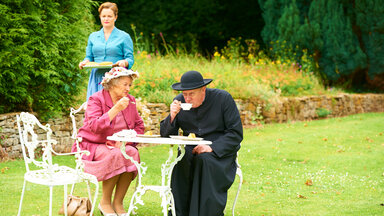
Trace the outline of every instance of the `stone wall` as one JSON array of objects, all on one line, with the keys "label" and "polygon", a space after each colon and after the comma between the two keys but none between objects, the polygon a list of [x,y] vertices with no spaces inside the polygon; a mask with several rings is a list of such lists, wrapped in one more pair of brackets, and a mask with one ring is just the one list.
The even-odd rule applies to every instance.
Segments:
[{"label": "stone wall", "polygon": [[[8,158],[15,158],[22,157],[22,153],[21,146],[19,142],[19,136],[17,124],[17,113],[0,114],[0,160]],[[52,138],[56,140],[58,144],[53,147],[56,152],[70,152],[73,141],[71,138],[72,132],[72,122],[68,115],[68,117],[59,118],[53,119],[47,122],[42,122],[42,125],[49,124],[53,132]],[[83,113],[80,113],[76,118],[78,128],[82,125]]]},{"label": "stone wall", "polygon": [[[384,94],[342,94],[335,96],[314,96],[291,98],[281,98],[277,101],[269,105],[263,105],[256,99],[240,100],[236,99],[243,125],[253,125],[261,121],[268,123],[274,122],[301,121],[319,119],[318,112],[320,108],[330,112],[327,117],[337,117],[360,113],[375,112],[384,112]],[[18,136],[18,132],[16,120],[17,113],[0,114],[0,160],[11,158],[17,158],[22,156]],[[58,144],[53,148],[58,152],[69,152],[73,142],[70,137],[72,133],[72,122],[68,115],[63,117],[51,120],[46,123],[50,124],[53,134],[53,138],[57,140]],[[146,130],[152,130],[155,134],[159,134],[159,122],[169,114],[169,108],[166,104],[148,103],[144,105],[146,111],[145,115]],[[76,116],[77,128],[81,127],[83,119],[83,113],[80,113]]]},{"label": "stone wall", "polygon": [[340,94],[336,96],[313,96],[293,98],[280,98],[280,100],[276,102],[268,109],[263,109],[262,115],[266,123],[273,122],[301,121],[319,119],[318,112],[319,109],[324,109],[331,112],[327,117],[337,117],[350,115],[359,113],[378,112],[384,112],[384,94]]}]

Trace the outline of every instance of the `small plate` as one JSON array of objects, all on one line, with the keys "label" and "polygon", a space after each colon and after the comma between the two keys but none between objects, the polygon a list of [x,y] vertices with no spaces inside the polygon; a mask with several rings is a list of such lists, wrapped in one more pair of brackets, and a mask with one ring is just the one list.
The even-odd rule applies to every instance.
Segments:
[{"label": "small plate", "polygon": [[118,132],[114,134],[114,136],[121,137],[129,137],[131,138],[136,137],[137,133],[132,129],[125,129],[123,130]]},{"label": "small plate", "polygon": [[113,135],[121,138],[136,138],[134,136],[122,134],[117,134]]},{"label": "small plate", "polygon": [[175,139],[177,139],[189,141],[200,141],[204,139],[200,137],[192,138],[185,136],[170,136],[170,138]]},{"label": "small plate", "polygon": [[159,135],[151,135],[137,134],[137,137],[148,138],[157,138],[162,136]]}]

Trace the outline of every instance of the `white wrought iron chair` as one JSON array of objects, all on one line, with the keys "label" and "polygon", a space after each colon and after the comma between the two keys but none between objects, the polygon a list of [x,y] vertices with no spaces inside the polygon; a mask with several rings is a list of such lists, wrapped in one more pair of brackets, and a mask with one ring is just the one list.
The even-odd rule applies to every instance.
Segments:
[{"label": "white wrought iron chair", "polygon": [[237,156],[235,161],[236,163],[237,168],[236,172],[236,175],[240,176],[239,177],[239,183],[235,198],[232,208],[232,215],[234,216],[235,214],[235,207],[239,193],[243,182],[243,177],[241,167],[238,161],[238,157],[239,155],[237,151]]},{"label": "white wrought iron chair", "polygon": [[[26,172],[24,176],[24,180],[18,213],[18,216],[21,214],[24,194],[27,182],[48,186],[50,188],[49,215],[52,216],[52,204],[53,186],[64,186],[64,212],[67,216],[67,185],[83,182],[90,182],[96,185],[94,198],[92,204],[92,209],[89,215],[92,215],[94,208],[98,190],[98,182],[95,176],[83,172],[82,168],[83,166],[81,160],[76,160],[76,167],[75,169],[65,166],[61,166],[58,164],[54,164],[52,160],[52,154],[57,155],[74,155],[78,158],[81,158],[83,154],[90,152],[82,151],[74,153],[58,153],[54,151],[52,145],[57,144],[56,140],[51,138],[52,132],[48,123],[44,127],[33,114],[23,112],[16,116],[21,145],[26,168]],[[36,135],[38,131],[44,132],[44,135]],[[38,156],[41,152],[41,158]]]},{"label": "white wrought iron chair", "polygon": [[[71,116],[72,126],[72,134],[71,138],[75,141],[76,145],[76,148],[77,152],[82,152],[81,147],[80,149],[80,144],[83,140],[83,138],[81,137],[77,137],[77,133],[76,114],[83,110],[85,111],[87,108],[87,102],[85,102],[77,109],[71,108],[71,112],[69,114],[70,118]],[[92,204],[92,208],[96,207],[96,202],[99,189],[99,184],[96,177],[96,176],[91,175],[94,177],[92,183],[96,185],[95,192]],[[77,163],[77,167],[76,168],[83,170],[84,168],[84,164],[81,160],[83,154],[81,155],[76,155],[76,160],[80,161],[81,163]],[[89,181],[87,181],[87,186],[89,199],[91,200],[91,191],[89,183]],[[71,193],[72,195],[75,188],[75,184],[72,185]]]}]

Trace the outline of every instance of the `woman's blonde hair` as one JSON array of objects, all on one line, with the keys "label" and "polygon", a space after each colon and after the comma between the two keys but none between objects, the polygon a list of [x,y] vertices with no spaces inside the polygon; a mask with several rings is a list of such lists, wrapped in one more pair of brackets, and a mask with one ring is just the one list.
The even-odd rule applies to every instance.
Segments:
[{"label": "woman's blonde hair", "polygon": [[99,14],[101,14],[102,10],[105,9],[111,9],[114,13],[115,16],[119,15],[118,14],[118,8],[116,4],[114,3],[109,2],[105,2],[101,4],[98,10]]}]

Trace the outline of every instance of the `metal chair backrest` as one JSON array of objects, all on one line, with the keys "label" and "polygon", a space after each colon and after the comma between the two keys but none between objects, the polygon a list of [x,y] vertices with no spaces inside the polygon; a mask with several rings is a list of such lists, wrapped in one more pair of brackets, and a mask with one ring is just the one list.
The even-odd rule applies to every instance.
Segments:
[{"label": "metal chair backrest", "polygon": [[[17,115],[17,122],[21,145],[24,159],[27,171],[29,171],[31,162],[40,169],[51,169],[53,165],[52,162],[52,144],[56,144],[55,140],[51,139],[52,131],[49,124],[43,125],[38,120],[33,114],[23,112]],[[45,133],[40,135],[36,133]],[[41,159],[39,157],[41,153]]]},{"label": "metal chair backrest", "polygon": [[70,118],[71,116],[73,130],[72,135],[72,139],[76,139],[77,135],[77,128],[76,119],[75,115],[81,111],[84,110],[84,111],[86,110],[87,102],[85,102],[77,109],[71,108],[70,111]]},{"label": "metal chair backrest", "polygon": [[[79,152],[83,152],[80,147],[80,143],[82,142],[82,137],[77,137],[78,131],[77,129],[76,114],[83,110],[86,110],[87,102],[85,102],[77,109],[71,108],[70,111],[70,117],[72,121],[72,124],[73,130],[71,138],[75,141],[76,145],[76,150]],[[84,166],[84,164],[81,159],[82,159],[84,153],[82,153],[75,156],[76,158],[76,169],[79,170],[83,170]],[[89,154],[88,150],[85,154]]]}]

